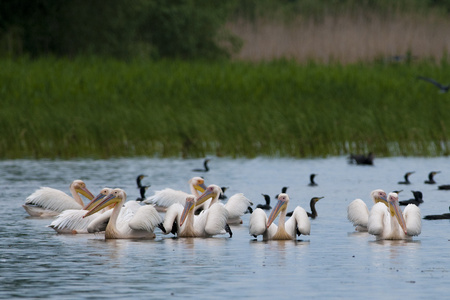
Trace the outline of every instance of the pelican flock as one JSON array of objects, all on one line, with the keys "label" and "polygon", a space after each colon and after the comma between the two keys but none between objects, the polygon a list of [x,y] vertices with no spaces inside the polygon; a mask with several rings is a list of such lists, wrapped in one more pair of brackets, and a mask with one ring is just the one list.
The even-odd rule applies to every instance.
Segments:
[{"label": "pelican flock", "polygon": [[378,240],[409,240],[414,236],[418,236],[421,232],[421,215],[420,210],[416,205],[412,204],[407,205],[404,211],[401,211],[398,201],[398,194],[394,193],[389,193],[387,200],[388,204],[387,206],[381,202],[374,205],[369,214],[368,229],[369,234],[375,235]]},{"label": "pelican flock", "polygon": [[[286,221],[287,208],[289,201],[289,196],[284,193],[278,194],[278,201],[268,217],[264,211],[259,208],[255,209],[250,218],[249,225],[249,234],[255,237],[262,235],[264,240],[295,240],[298,234],[309,235],[310,233],[311,225],[306,212],[302,207],[298,206],[294,209],[292,216]],[[278,226],[273,223],[279,214],[279,219]]]},{"label": "pelican flock", "polygon": [[[311,213],[298,206],[292,211],[288,212],[290,197],[287,192],[288,187],[283,187],[274,207],[270,207],[270,196],[263,194],[266,203],[257,205],[253,212],[253,202],[241,193],[236,193],[229,197],[222,197],[225,189],[215,184],[205,185],[205,179],[197,176],[188,180],[189,192],[167,188],[155,192],[153,196],[145,199],[145,191],[150,185],[142,185],[142,179],[147,176],[141,174],[135,179],[142,196],[136,200],[127,201],[126,191],[119,188],[103,188],[95,198],[82,180],[74,180],[69,187],[72,197],[62,191],[44,186],[28,196],[23,207],[29,215],[37,217],[51,217],[55,219],[47,226],[60,234],[82,234],[103,233],[105,239],[154,239],[159,232],[163,236],[172,234],[180,238],[209,238],[219,236],[233,237],[232,226],[242,225],[248,227],[248,233],[256,239],[261,235],[263,241],[274,240],[297,240],[300,235],[308,236],[311,232],[311,219],[315,219],[318,215],[315,205],[322,197],[312,197],[310,203]],[[398,190],[387,194],[381,189],[375,189],[369,194],[374,204],[370,209],[362,199],[356,199],[347,206],[347,218],[358,232],[366,232],[379,240],[410,240],[421,233],[421,214],[418,204],[423,203],[421,191],[412,191],[416,199],[405,201],[398,201]],[[429,215],[423,219],[449,219],[450,213],[439,215]],[[429,181],[439,172],[434,171],[429,174]],[[250,212],[247,225],[242,217]],[[91,201],[85,205],[80,195],[85,197]],[[414,173],[409,172],[405,174],[405,181]],[[406,205],[404,211],[400,210],[400,205]],[[311,183],[316,174],[311,174]]]}]

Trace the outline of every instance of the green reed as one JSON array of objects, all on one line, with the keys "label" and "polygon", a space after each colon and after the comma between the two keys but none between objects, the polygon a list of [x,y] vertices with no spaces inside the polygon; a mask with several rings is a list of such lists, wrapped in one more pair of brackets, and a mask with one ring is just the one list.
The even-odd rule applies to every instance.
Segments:
[{"label": "green reed", "polygon": [[423,62],[398,64],[379,63],[344,65],[300,64],[285,60],[262,63],[233,62],[137,61],[126,62],[97,58],[78,58],[73,60],[47,58],[35,60],[21,59],[14,60],[0,59],[0,96],[1,100],[0,121],[0,158],[47,158],[141,156],[162,156],[201,157],[206,155],[254,157],[260,155],[306,157],[348,154],[352,152],[374,152],[377,156],[398,155],[447,155],[450,125],[450,94],[440,94],[430,83],[416,79],[418,75],[429,76],[445,82],[448,63]]}]

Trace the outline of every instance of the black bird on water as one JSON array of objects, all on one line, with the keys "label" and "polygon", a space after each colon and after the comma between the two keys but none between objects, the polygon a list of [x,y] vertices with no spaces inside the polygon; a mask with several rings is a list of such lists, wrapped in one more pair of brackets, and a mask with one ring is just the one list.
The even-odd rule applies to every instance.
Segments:
[{"label": "black bird on water", "polygon": [[209,159],[205,159],[203,164],[204,166],[204,168],[202,169],[194,169],[191,171],[198,172],[207,172],[209,171],[208,162],[211,160]]},{"label": "black bird on water", "polygon": [[[286,192],[288,188],[289,187],[284,186],[286,187],[282,187],[281,193],[286,193]],[[278,193],[275,197],[275,199],[278,199],[279,194]]]},{"label": "black bird on water", "polygon": [[442,185],[438,186],[438,189],[441,190],[450,190],[450,184],[445,184],[447,185]]},{"label": "black bird on water", "polygon": [[313,174],[315,173],[311,174],[310,175],[310,184],[309,182],[308,186],[317,186],[317,184],[314,180],[314,179],[317,174]]},{"label": "black bird on water", "polygon": [[142,187],[142,183],[141,182],[143,178],[147,176],[148,175],[139,174],[141,175],[138,175],[136,179],[137,187],[140,188]]},{"label": "black bird on water", "polygon": [[423,196],[422,192],[418,191],[412,191],[414,198],[414,199],[405,200],[403,201],[399,201],[399,205],[401,205],[405,206],[409,204],[414,204],[417,206],[418,206],[425,201],[423,201]]},{"label": "black bird on water", "polygon": [[[442,213],[444,214],[436,215],[428,215],[423,218],[423,219],[430,220],[437,220],[446,219],[450,219],[450,213]],[[450,211],[450,206],[449,209]]]},{"label": "black bird on water", "polygon": [[219,198],[219,199],[223,200],[227,198],[226,194],[225,196],[225,191],[229,188],[227,187],[221,187],[222,193],[220,193]]},{"label": "black bird on water", "polygon": [[375,157],[373,153],[371,151],[367,156],[362,154],[350,154],[349,159],[349,163],[354,163],[354,162],[358,165],[373,165],[373,161]]},{"label": "black bird on water", "polygon": [[405,173],[404,177],[405,181],[401,181],[397,183],[399,184],[411,184],[411,182],[409,180],[409,176],[414,173],[416,172],[413,171],[411,172],[409,172]]},{"label": "black bird on water", "polygon": [[450,85],[444,85],[431,78],[424,77],[422,76],[418,76],[417,78],[428,82],[433,84],[434,85],[439,88],[440,93],[447,93],[449,90],[450,89]]},{"label": "black bird on water", "polygon": [[146,190],[151,186],[142,186],[139,188],[140,192],[140,197],[137,198],[136,201],[141,201],[146,200],[146,195],[145,197]]},{"label": "black bird on water", "polygon": [[[311,214],[310,212],[306,212],[309,218],[314,219],[318,216],[317,211],[315,207],[316,203],[321,199],[324,198],[323,196],[321,197],[315,197],[311,198],[310,203]],[[286,213],[286,216],[292,216],[293,212],[293,211]]]},{"label": "black bird on water", "polygon": [[438,174],[439,173],[441,172],[439,171],[433,171],[431,172],[430,172],[428,176],[428,180],[425,180],[424,183],[427,184],[434,184],[437,182],[434,179],[434,175]]},{"label": "black bird on water", "polygon": [[147,176],[145,175],[142,174],[138,175],[136,179],[137,187],[140,191],[140,197],[135,200],[138,201],[142,201],[146,199],[145,194],[146,190],[151,186],[149,185],[145,185],[147,186],[142,185],[142,179]]},{"label": "black bird on water", "polygon": [[255,207],[258,208],[260,208],[264,210],[269,210],[273,207],[270,206],[270,196],[266,194],[260,194],[264,197],[266,204],[259,204]]}]

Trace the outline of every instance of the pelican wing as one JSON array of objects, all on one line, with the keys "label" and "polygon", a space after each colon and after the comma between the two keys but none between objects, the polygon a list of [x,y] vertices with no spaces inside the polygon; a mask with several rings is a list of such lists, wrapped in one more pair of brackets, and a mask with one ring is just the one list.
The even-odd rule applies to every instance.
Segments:
[{"label": "pelican wing", "polygon": [[166,207],[170,207],[172,204],[179,203],[183,205],[185,204],[186,197],[190,195],[188,193],[181,191],[168,188],[158,191],[156,191],[154,195],[148,198],[147,200],[143,201],[143,203],[148,204],[153,204],[159,206]]},{"label": "pelican wing", "polygon": [[194,228],[197,224],[201,224],[200,219],[204,214],[206,219],[204,226],[204,231],[209,235],[225,234],[226,233],[225,229],[224,229],[227,223],[228,215],[228,211],[224,206],[219,203],[215,203],[206,211],[198,217],[199,221],[194,222]]},{"label": "pelican wing", "polygon": [[373,206],[370,212],[368,220],[368,232],[373,235],[381,235],[383,232],[384,228],[387,223],[386,219],[389,215],[388,210],[385,204],[380,202]]},{"label": "pelican wing", "polygon": [[229,198],[229,199],[225,205],[225,207],[228,211],[229,215],[229,218],[232,219],[237,218],[245,214],[249,206],[253,205],[253,203],[241,193],[238,193]]},{"label": "pelican wing", "polygon": [[417,206],[413,204],[408,204],[404,210],[403,215],[406,223],[407,233],[410,236],[418,236],[421,232],[421,214],[420,210]]},{"label": "pelican wing", "polygon": [[350,203],[347,209],[347,216],[348,220],[352,222],[355,227],[361,227],[361,226],[366,228],[368,226],[369,212],[369,211],[366,204],[360,199],[356,199]]},{"label": "pelican wing", "polygon": [[112,213],[114,209],[110,209],[99,215],[88,225],[87,230],[89,233],[93,233],[105,231]]},{"label": "pelican wing", "polygon": [[288,233],[295,237],[297,235],[303,234],[304,235],[309,235],[310,233],[311,226],[309,218],[306,212],[302,207],[298,206],[297,206],[294,211],[292,215],[289,219],[285,224],[285,228]]},{"label": "pelican wing", "polygon": [[42,207],[42,208],[56,211],[61,212],[68,209],[82,209],[81,205],[77,203],[74,199],[65,193],[59,190],[47,187],[42,187],[36,191],[26,198],[25,205],[34,205]]},{"label": "pelican wing", "polygon": [[136,230],[143,230],[147,231],[152,232],[157,225],[162,222],[162,218],[153,206],[141,206],[134,215],[131,219],[128,224],[131,229]]},{"label": "pelican wing", "polygon": [[175,203],[168,208],[166,213],[165,214],[164,220],[162,226],[164,227],[165,233],[169,233],[170,232],[174,234],[176,234],[178,230],[178,225],[181,221],[179,219],[184,209],[182,205],[178,203]]},{"label": "pelican wing", "polygon": [[98,213],[84,218],[82,217],[89,211],[85,210],[66,210],[57,216],[57,217],[49,226],[59,233],[88,233],[87,229],[89,225],[94,219],[98,217]]},{"label": "pelican wing", "polygon": [[[250,235],[256,236],[264,234],[266,231],[266,229],[268,218],[266,214],[262,209],[258,208],[256,208],[253,212],[250,217],[249,224],[249,231]],[[273,223],[271,226],[274,225]]]}]

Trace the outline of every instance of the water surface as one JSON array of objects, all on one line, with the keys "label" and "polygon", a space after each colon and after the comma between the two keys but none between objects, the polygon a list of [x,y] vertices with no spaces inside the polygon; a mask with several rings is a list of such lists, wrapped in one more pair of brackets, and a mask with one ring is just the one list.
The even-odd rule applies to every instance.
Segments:
[{"label": "water surface", "polygon": [[[423,191],[425,202],[420,206],[423,215],[448,212],[450,201],[450,191],[438,191],[436,185],[425,185],[424,181],[431,170],[443,171],[434,177],[439,184],[450,184],[449,158],[377,158],[374,166],[349,165],[344,156],[321,159],[233,159],[212,157],[210,164],[211,171],[203,174],[206,182],[228,187],[227,196],[242,192],[256,204],[264,202],[261,192],[274,196],[286,185],[291,199],[290,208],[300,205],[309,211],[309,199],[314,196],[325,196],[317,205],[319,217],[312,221],[311,236],[300,236],[299,241],[278,241],[262,242],[260,237],[256,240],[248,234],[249,215],[244,216],[242,226],[232,226],[233,238],[217,237],[206,239],[177,239],[156,229],[157,239],[148,241],[124,240],[105,241],[102,235],[59,235],[47,226],[52,220],[29,218],[21,206],[27,196],[40,186],[48,186],[68,192],[68,186],[73,179],[83,179],[95,195],[104,186],[124,188],[132,201],[139,196],[134,177],[141,173],[148,175],[143,184],[152,184],[146,195],[166,187],[187,190],[187,181],[195,174],[191,170],[202,165],[202,160],[162,159],[139,158],[129,159],[55,161],[51,160],[8,160],[0,162],[0,176],[2,215],[0,222],[0,298],[85,298],[149,298],[153,299],[186,298],[202,299],[221,298],[277,299],[314,297],[382,299],[447,297],[447,287],[450,283],[449,221],[423,221],[422,233],[411,242],[397,241],[376,242],[374,237],[364,233],[356,233],[346,218],[346,206],[356,198],[361,198],[370,205],[369,192],[378,187],[388,191],[403,189],[399,200],[412,198],[411,190]],[[410,178],[412,184],[406,187],[398,184],[406,171],[416,171]],[[308,187],[309,173],[317,173],[317,187]]]}]

